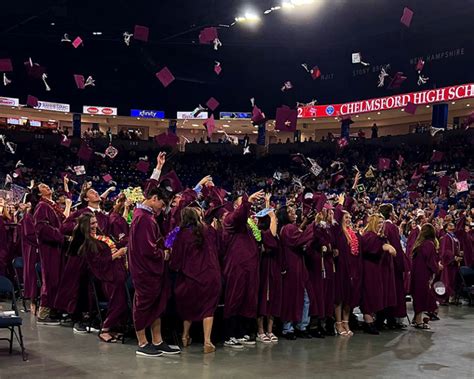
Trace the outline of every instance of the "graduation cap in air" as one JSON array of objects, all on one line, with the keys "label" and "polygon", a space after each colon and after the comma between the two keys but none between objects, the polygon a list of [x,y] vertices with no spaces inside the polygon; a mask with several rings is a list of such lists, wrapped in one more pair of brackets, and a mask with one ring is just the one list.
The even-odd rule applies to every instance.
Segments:
[{"label": "graduation cap in air", "polygon": [[402,14],[400,21],[400,22],[408,28],[410,27],[413,17],[414,13],[410,8],[406,7],[405,7]]},{"label": "graduation cap in air", "polygon": [[85,175],[86,174],[86,170],[84,165],[80,165],[78,166],[74,166],[74,171],[77,176]]},{"label": "graduation cap in air", "polygon": [[417,109],[417,105],[411,102],[409,102],[404,109],[405,109],[405,112],[413,115],[415,114]]},{"label": "graduation cap in air", "polygon": [[149,169],[150,165],[149,161],[141,160],[137,163],[136,168],[137,170],[143,173],[147,173]]},{"label": "graduation cap in air", "polygon": [[470,176],[470,172],[467,170],[463,168],[458,172],[457,177],[458,181],[464,181],[469,180]]},{"label": "graduation cap in air", "polygon": [[34,96],[30,95],[28,95],[27,100],[27,105],[33,108],[37,107],[38,105],[38,98]]},{"label": "graduation cap in air", "polygon": [[397,72],[393,78],[391,80],[387,88],[390,89],[396,89],[400,88],[403,83],[407,78],[408,77],[404,76],[403,72]]},{"label": "graduation cap in air", "polygon": [[173,170],[172,170],[165,175],[161,177],[160,177],[159,181],[160,185],[164,187],[167,191],[174,193],[178,193],[183,191],[183,187],[175,171]]},{"label": "graduation cap in air", "polygon": [[148,42],[149,36],[149,28],[145,26],[139,25],[135,25],[134,30],[133,37],[136,41],[137,40],[145,42]]},{"label": "graduation cap in air", "polygon": [[212,135],[215,129],[215,121],[214,116],[212,113],[211,115],[203,124],[205,127],[206,128],[208,137],[211,138]]},{"label": "graduation cap in air", "polygon": [[222,68],[221,63],[216,61],[214,67],[214,71],[218,76],[222,72]]},{"label": "graduation cap in air", "polygon": [[104,182],[108,183],[112,181],[113,179],[111,175],[110,174],[106,174],[102,176],[102,178],[104,181]]},{"label": "graduation cap in air", "polygon": [[83,41],[81,37],[79,36],[77,36],[72,42],[73,47],[77,49],[79,46],[83,45]]},{"label": "graduation cap in air", "polygon": [[296,109],[290,109],[288,106],[278,107],[276,113],[276,125],[274,129],[284,131],[290,131],[292,132],[296,130],[297,124],[297,119],[298,113]]},{"label": "graduation cap in air", "polygon": [[447,175],[440,177],[439,181],[439,185],[441,189],[446,189],[448,188],[451,181],[451,180],[450,176],[445,176]]},{"label": "graduation cap in air", "polygon": [[13,67],[12,62],[10,58],[2,58],[4,59],[0,59],[0,72],[9,72],[13,71]]},{"label": "graduation cap in air", "polygon": [[30,60],[24,63],[27,73],[28,76],[34,79],[42,79],[43,74],[47,73],[46,72],[46,68],[43,67],[36,63],[33,63],[30,58]]},{"label": "graduation cap in air", "polygon": [[437,163],[442,161],[444,158],[444,153],[436,150],[434,150],[432,155],[431,158],[431,162]]},{"label": "graduation cap in air", "polygon": [[259,125],[265,122],[266,119],[264,114],[262,113],[261,109],[256,106],[254,106],[252,112],[252,116],[251,120],[254,125]]},{"label": "graduation cap in air", "polygon": [[169,132],[165,132],[155,137],[155,141],[158,145],[163,146],[174,146],[179,143],[179,138],[176,134]]},{"label": "graduation cap in air", "polygon": [[175,79],[174,75],[171,72],[167,67],[165,67],[155,74],[157,75],[156,76],[160,81],[165,88],[169,86]]},{"label": "graduation cap in air", "polygon": [[83,143],[80,148],[77,154],[77,156],[81,159],[85,161],[89,161],[92,157],[93,155],[93,151],[87,144]]},{"label": "graduation cap in air", "polygon": [[384,171],[389,169],[390,168],[391,160],[387,158],[379,158],[378,164],[378,168],[380,171]]},{"label": "graduation cap in air", "polygon": [[209,44],[213,43],[217,38],[218,40],[218,32],[216,27],[208,27],[203,29],[202,29],[199,35],[199,40],[200,44]]},{"label": "graduation cap in air", "polygon": [[207,102],[206,104],[209,109],[213,111],[219,106],[219,102],[213,97],[211,97]]}]

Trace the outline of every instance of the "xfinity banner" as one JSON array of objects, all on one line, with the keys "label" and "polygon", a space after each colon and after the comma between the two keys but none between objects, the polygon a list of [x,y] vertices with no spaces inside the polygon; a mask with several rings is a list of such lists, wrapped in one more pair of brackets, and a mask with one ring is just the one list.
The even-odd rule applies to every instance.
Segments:
[{"label": "xfinity banner", "polygon": [[164,111],[150,110],[144,110],[132,109],[131,112],[131,117],[151,118],[152,119],[164,119],[165,115]]},{"label": "xfinity banner", "polygon": [[70,112],[70,104],[58,103],[42,101],[38,101],[38,105],[34,108],[37,109],[49,111],[64,112]]}]

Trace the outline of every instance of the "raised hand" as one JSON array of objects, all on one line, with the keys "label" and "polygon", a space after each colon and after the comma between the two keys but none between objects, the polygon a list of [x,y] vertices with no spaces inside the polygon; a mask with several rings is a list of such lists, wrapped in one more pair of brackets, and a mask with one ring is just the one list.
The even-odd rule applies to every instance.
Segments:
[{"label": "raised hand", "polygon": [[157,157],[157,162],[156,169],[161,171],[166,161],[166,153],[164,152],[160,152]]},{"label": "raised hand", "polygon": [[250,203],[254,203],[254,202],[264,198],[264,194],[265,195],[263,190],[260,190],[249,196],[248,200]]}]

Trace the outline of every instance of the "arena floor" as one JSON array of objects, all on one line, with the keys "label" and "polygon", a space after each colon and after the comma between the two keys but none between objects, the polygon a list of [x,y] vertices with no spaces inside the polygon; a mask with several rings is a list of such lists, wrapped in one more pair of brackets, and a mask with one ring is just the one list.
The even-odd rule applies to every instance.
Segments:
[{"label": "arena floor", "polygon": [[[181,356],[154,358],[136,358],[134,340],[125,345],[100,343],[96,337],[91,335],[74,335],[71,329],[60,327],[50,327],[33,325],[29,315],[24,316],[24,332],[29,361],[23,362],[18,349],[9,357],[6,342],[0,340],[0,378],[53,378],[57,377],[80,378],[154,377],[167,378],[307,378],[357,378],[366,377],[389,378],[417,378],[422,377],[459,379],[474,377],[474,309],[467,306],[451,306],[440,309],[441,320],[432,324],[432,331],[421,331],[411,328],[402,332],[386,332],[377,337],[358,333],[353,338],[331,337],[321,340],[281,341],[277,344],[268,346],[260,344],[242,351],[237,351],[219,346],[216,354],[202,355],[200,345],[192,346],[184,351]],[[6,332],[1,331],[0,338]]]}]

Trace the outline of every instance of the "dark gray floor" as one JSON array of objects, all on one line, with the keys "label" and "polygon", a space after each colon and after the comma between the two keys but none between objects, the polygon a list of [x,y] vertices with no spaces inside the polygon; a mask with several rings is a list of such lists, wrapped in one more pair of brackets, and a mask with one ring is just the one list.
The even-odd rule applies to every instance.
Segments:
[{"label": "dark gray floor", "polygon": [[99,342],[95,335],[73,335],[71,328],[36,326],[29,315],[24,315],[24,331],[29,361],[24,363],[17,351],[9,357],[5,342],[0,341],[0,378],[52,378],[57,377],[80,378],[154,377],[167,378],[263,378],[354,378],[367,377],[390,378],[474,378],[474,308],[465,306],[451,306],[441,308],[442,321],[432,323],[432,331],[422,331],[411,328],[402,332],[386,332],[379,336],[357,334],[351,338],[343,337],[329,337],[324,340],[294,341],[282,341],[275,345],[265,346],[261,344],[243,351],[234,351],[220,346],[215,354],[203,355],[200,346],[191,346],[180,356],[162,358],[136,358],[134,345],[106,344]]}]

